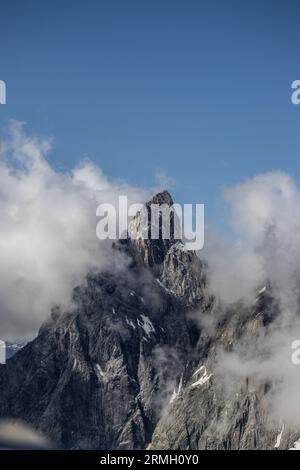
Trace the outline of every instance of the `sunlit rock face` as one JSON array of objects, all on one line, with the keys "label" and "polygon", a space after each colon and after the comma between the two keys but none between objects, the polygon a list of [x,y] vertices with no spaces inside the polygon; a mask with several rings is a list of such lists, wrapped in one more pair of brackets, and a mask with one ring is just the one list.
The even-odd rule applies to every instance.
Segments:
[{"label": "sunlit rock face", "polygon": [[[176,241],[174,237],[174,214],[172,211],[173,201],[171,196],[168,191],[163,191],[155,196],[148,202],[144,206],[143,210],[137,213],[130,223],[129,228],[129,235],[132,243],[140,255],[145,266],[152,267],[159,265],[163,262],[167,253],[170,248]],[[164,207],[164,214],[167,216],[166,221],[170,220],[169,229],[169,237],[164,237],[163,232],[166,228],[155,206]]]}]

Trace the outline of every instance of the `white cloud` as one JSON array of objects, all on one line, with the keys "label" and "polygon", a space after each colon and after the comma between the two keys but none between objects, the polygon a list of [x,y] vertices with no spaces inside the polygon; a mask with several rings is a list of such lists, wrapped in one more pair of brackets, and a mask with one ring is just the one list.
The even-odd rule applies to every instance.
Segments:
[{"label": "white cloud", "polygon": [[298,401],[300,386],[300,369],[291,362],[291,344],[296,339],[300,339],[299,301],[300,297],[300,190],[291,177],[283,172],[271,172],[255,177],[225,191],[225,198],[230,210],[233,235],[233,241],[224,243],[218,236],[207,237],[206,255],[209,264],[211,288],[226,302],[233,302],[241,298],[245,298],[253,302],[260,290],[267,280],[272,284],[272,293],[279,305],[279,317],[266,329],[262,326],[249,344],[249,337],[247,343],[239,342],[233,353],[220,355],[218,369],[230,389],[242,378],[251,377],[260,384],[271,380],[273,384],[270,406],[270,419],[274,418],[279,422],[283,421],[290,425],[300,425],[300,415]]},{"label": "white cloud", "polygon": [[257,176],[231,188],[225,189],[225,199],[229,207],[231,229],[233,230],[233,237],[228,241],[222,239],[214,234],[208,233],[206,237],[206,247],[205,254],[211,268],[212,285],[225,301],[234,301],[241,297],[249,295],[263,282],[267,279],[277,286],[283,292],[295,287],[297,283],[300,263],[300,191],[290,176],[282,172],[271,172]]},{"label": "white cloud", "polygon": [[101,202],[117,203],[118,194],[127,194],[129,202],[143,201],[149,196],[150,192],[131,187],[121,182],[111,182],[103,174],[100,168],[89,161],[85,161],[68,173],[57,172],[45,158],[51,149],[51,141],[28,136],[24,130],[24,123],[14,122],[10,125],[9,136],[0,142],[0,251],[1,255],[0,272],[0,338],[5,339],[15,339],[27,337],[35,333],[49,313],[52,306],[58,303],[65,305],[69,303],[72,288],[83,279],[90,268],[100,269],[108,265],[111,260],[110,243],[100,242],[96,236],[96,207]]}]

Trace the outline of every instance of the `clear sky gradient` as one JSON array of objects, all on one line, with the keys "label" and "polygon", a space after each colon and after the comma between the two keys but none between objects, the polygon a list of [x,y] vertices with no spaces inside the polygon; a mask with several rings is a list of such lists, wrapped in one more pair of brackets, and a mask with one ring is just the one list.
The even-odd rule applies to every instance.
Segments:
[{"label": "clear sky gradient", "polygon": [[287,171],[300,183],[300,108],[291,104],[291,82],[300,78],[300,4],[296,1],[259,0],[180,1],[148,0],[105,0],[66,1],[2,0],[0,4],[0,78],[7,82],[7,104],[0,107],[0,130],[2,134],[10,118],[27,121],[29,132],[55,137],[55,148],[51,157],[56,168],[68,170],[85,155],[95,161],[109,177],[125,179],[134,185],[153,186],[155,172],[164,172],[175,179],[174,196],[180,202],[205,202],[208,217],[218,216],[220,195],[224,186],[231,185],[259,173],[277,169]]}]

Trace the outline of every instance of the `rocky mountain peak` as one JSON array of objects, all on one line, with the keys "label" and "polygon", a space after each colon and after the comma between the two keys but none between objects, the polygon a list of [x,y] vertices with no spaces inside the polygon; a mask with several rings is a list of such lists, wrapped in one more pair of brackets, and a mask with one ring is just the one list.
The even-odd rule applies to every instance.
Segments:
[{"label": "rocky mountain peak", "polygon": [[[162,264],[170,247],[178,241],[174,235],[174,226],[176,215],[172,209],[173,201],[172,197],[168,191],[165,190],[156,194],[152,199],[145,203],[143,210],[139,211],[132,219],[129,225],[129,235],[132,245],[141,256],[143,264],[147,267],[154,267]],[[158,208],[153,208],[153,206],[159,206],[163,210],[163,214],[167,216],[164,222],[161,214]],[[169,229],[169,236],[165,235]]]},{"label": "rocky mountain peak", "polygon": [[156,194],[151,200],[147,202],[147,205],[154,204],[166,204],[170,206],[172,206],[174,203],[171,195],[168,190],[163,190],[163,191]]},{"label": "rocky mountain peak", "polygon": [[[276,316],[276,305],[272,302],[267,285],[259,290],[253,305],[233,304],[224,307],[212,297],[206,279],[206,264],[192,251],[187,250],[181,241],[171,238],[144,239],[142,231],[151,229],[152,221],[138,213],[132,220],[133,235],[131,239],[122,240],[120,246],[128,248],[128,255],[140,261],[128,269],[88,274],[84,283],[74,289],[72,309],[64,312],[54,311],[51,318],[40,330],[39,335],[0,366],[0,418],[7,417],[17,418],[41,432],[59,447],[71,449],[181,449],[263,449],[296,448],[299,441],[299,430],[289,429],[280,422],[270,425],[268,420],[269,404],[273,397],[272,383],[257,381],[243,373],[238,378],[221,369],[219,359],[220,351],[229,355],[238,344],[246,346],[261,339],[261,326],[269,327]],[[145,206],[149,207],[151,203],[172,205],[172,197],[166,190],[152,198]]]},{"label": "rocky mountain peak", "polygon": [[[130,242],[133,254],[136,254],[135,258],[141,259],[142,263],[146,268],[150,268],[159,282],[170,292],[174,295],[183,300],[185,304],[194,307],[204,301],[206,284],[204,264],[198,257],[194,251],[187,251],[181,239],[176,237],[175,224],[180,224],[177,216],[172,207],[174,203],[171,194],[166,190],[157,194],[145,204],[143,211],[138,212],[131,222],[130,227]],[[162,214],[166,217],[163,222],[159,214],[153,217],[151,210],[152,205],[156,205],[160,207],[164,207]],[[168,228],[170,231],[170,237],[166,239],[165,235]],[[152,229],[156,230],[157,238],[153,238]]]}]

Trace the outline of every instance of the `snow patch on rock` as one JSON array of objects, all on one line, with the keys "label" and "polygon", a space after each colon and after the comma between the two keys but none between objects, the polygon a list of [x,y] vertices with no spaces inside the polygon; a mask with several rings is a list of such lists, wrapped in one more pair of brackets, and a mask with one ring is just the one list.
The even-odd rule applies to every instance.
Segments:
[{"label": "snow patch on rock", "polygon": [[99,376],[102,378],[104,378],[105,375],[100,365],[97,363],[96,366],[97,371]]},{"label": "snow patch on rock", "polygon": [[143,329],[147,335],[148,336],[150,336],[150,334],[155,332],[155,329],[150,319],[145,315],[141,314],[142,322],[139,319],[138,322],[139,326],[143,328]]},{"label": "snow patch on rock", "polygon": [[298,440],[294,442],[293,447],[292,447],[287,450],[300,450],[300,437]]},{"label": "snow patch on rock", "polygon": [[133,328],[136,329],[136,325],[132,322],[134,321],[129,320],[127,316],[125,318],[127,324]]},{"label": "snow patch on rock", "polygon": [[182,373],[179,383],[177,391],[174,387],[173,393],[170,400],[170,404],[174,402],[174,400],[178,397],[181,392],[183,383],[183,375]]},{"label": "snow patch on rock", "polygon": [[198,380],[191,385],[191,387],[201,386],[208,382],[212,376],[212,374],[208,374],[208,373],[205,366],[201,366],[193,375],[193,376],[197,376],[198,374],[202,373],[202,374]]},{"label": "snow patch on rock", "polygon": [[279,448],[280,446],[283,433],[284,429],[284,424],[283,424],[280,432],[277,437],[276,442],[274,446],[274,448]]}]

